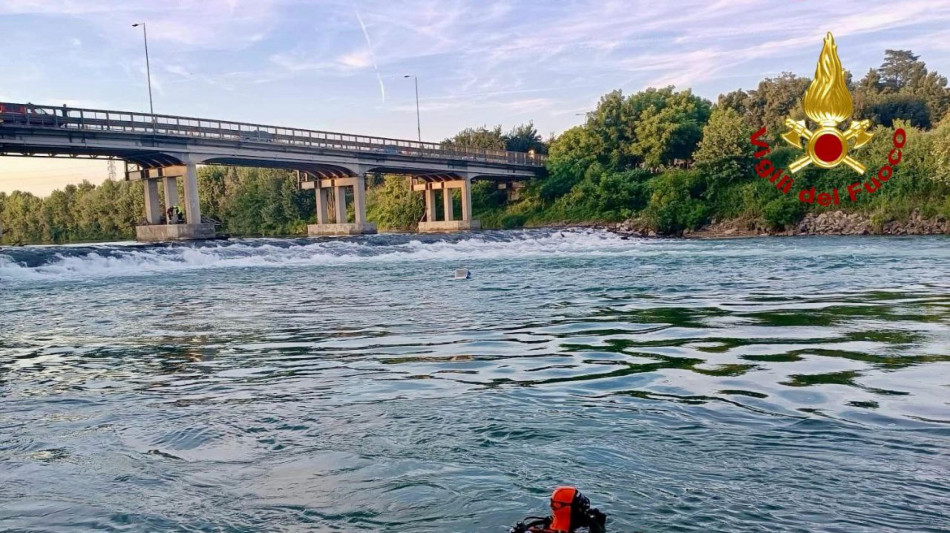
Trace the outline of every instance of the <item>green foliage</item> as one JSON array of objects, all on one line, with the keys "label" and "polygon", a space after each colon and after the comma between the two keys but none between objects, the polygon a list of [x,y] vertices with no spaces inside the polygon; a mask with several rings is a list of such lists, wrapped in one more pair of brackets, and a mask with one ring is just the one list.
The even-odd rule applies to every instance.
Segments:
[{"label": "green foliage", "polygon": [[505,151],[505,141],[501,126],[497,126],[492,129],[488,129],[485,125],[478,128],[466,128],[453,137],[442,142],[443,146],[473,149]]},{"label": "green foliage", "polygon": [[424,215],[425,207],[422,195],[411,191],[408,180],[405,176],[385,175],[382,186],[370,190],[367,200],[367,220],[376,223],[378,228],[382,230],[414,230]]},{"label": "green foliage", "polygon": [[886,50],[884,61],[879,69],[871,69],[856,86],[854,96],[856,118],[868,118],[879,124],[891,126],[895,118],[900,118],[910,121],[915,127],[928,128],[934,124],[950,110],[950,91],[947,87],[947,79],[935,72],[929,72],[919,57],[908,50]]},{"label": "green foliage", "polygon": [[639,169],[617,172],[608,171],[596,163],[586,173],[584,178],[567,194],[555,201],[549,212],[558,221],[584,222],[593,221],[619,221],[631,217],[646,206],[648,195],[647,182],[651,175],[647,170]]},{"label": "green foliage", "polygon": [[547,144],[543,142],[541,137],[531,120],[526,124],[520,125],[515,127],[504,136],[505,145],[505,149],[510,151],[525,152],[532,152],[543,155],[547,153]]},{"label": "green foliage", "polygon": [[676,234],[688,229],[696,229],[708,221],[710,207],[699,198],[704,188],[704,181],[697,172],[673,170],[660,175],[651,180],[649,204],[644,213],[644,217],[649,224],[659,232],[669,234]]},{"label": "green foliage", "polygon": [[627,104],[636,107],[642,107],[634,126],[635,141],[629,149],[645,166],[652,168],[662,167],[681,162],[685,164],[691,157],[702,136],[703,127],[710,115],[710,102],[693,95],[689,90],[674,93],[671,86],[657,91],[650,89],[629,99]]},{"label": "green foliage", "polygon": [[930,114],[927,103],[924,99],[917,96],[906,94],[882,94],[873,99],[864,113],[865,117],[870,119],[873,123],[891,127],[896,119],[907,119],[915,128],[927,128],[931,126]]},{"label": "green foliage", "polygon": [[777,195],[764,206],[762,212],[762,218],[769,228],[775,230],[779,230],[786,229],[798,223],[801,219],[806,205],[801,202],[793,195]]},{"label": "green foliage", "polygon": [[0,224],[3,228],[2,243],[9,244],[83,242],[105,240],[128,240],[134,238],[136,226],[142,218],[144,207],[142,183],[107,181],[97,188],[86,181],[79,185],[70,185],[54,192],[46,198],[40,198],[28,193],[16,191],[9,195],[3,195],[4,200],[0,206]]},{"label": "green foliage", "polygon": [[709,121],[703,130],[703,137],[694,155],[698,169],[708,180],[711,188],[716,189],[747,178],[752,171],[753,163],[750,141],[752,130],[735,109],[719,106],[713,111]]},{"label": "green foliage", "polygon": [[950,112],[944,118],[937,129],[933,131],[931,153],[934,163],[934,177],[936,181],[950,185]]},{"label": "green foliage", "polygon": [[748,91],[748,95],[744,104],[746,111],[744,117],[754,131],[765,126],[769,135],[773,140],[777,141],[778,137],[784,130],[784,122],[787,116],[797,120],[805,117],[801,104],[801,99],[810,82],[810,78],[800,77],[788,72],[784,72],[776,78],[768,78],[760,82],[756,89]]},{"label": "green foliage", "polygon": [[551,144],[547,163],[548,177],[541,186],[540,195],[544,200],[552,200],[569,192],[573,186],[582,180],[587,169],[597,161],[599,154],[602,150],[601,145],[586,127],[574,127],[566,131]]},{"label": "green foliage", "polygon": [[506,191],[498,188],[498,185],[493,181],[479,181],[472,184],[472,194],[473,210],[477,210],[492,209],[502,207],[506,203],[507,195]]},{"label": "green foliage", "polygon": [[203,187],[207,192],[223,187],[224,197],[213,196],[205,199],[205,206],[218,205],[224,231],[237,235],[287,235],[302,233],[313,212],[312,192],[298,191],[295,176],[289,171],[272,169],[242,168],[234,172],[225,172],[224,183],[201,184],[206,181],[218,180],[218,169],[204,168],[199,175],[199,192]]}]

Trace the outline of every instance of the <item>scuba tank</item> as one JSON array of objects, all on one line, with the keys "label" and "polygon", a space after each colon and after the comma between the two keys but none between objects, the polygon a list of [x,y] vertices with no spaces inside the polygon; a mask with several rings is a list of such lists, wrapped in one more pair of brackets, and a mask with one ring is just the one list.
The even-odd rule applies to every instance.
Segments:
[{"label": "scuba tank", "polygon": [[566,486],[560,486],[555,489],[551,497],[551,503],[552,517],[527,517],[510,528],[509,533],[574,533],[580,529],[586,529],[590,533],[605,533],[606,515],[597,509],[590,506],[590,500],[574,487]]}]

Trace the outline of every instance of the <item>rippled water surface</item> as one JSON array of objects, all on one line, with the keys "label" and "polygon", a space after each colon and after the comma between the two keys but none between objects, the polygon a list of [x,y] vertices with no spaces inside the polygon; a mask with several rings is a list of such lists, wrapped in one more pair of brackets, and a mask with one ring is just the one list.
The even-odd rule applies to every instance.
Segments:
[{"label": "rippled water surface", "polygon": [[[0,250],[0,531],[501,531],[526,514],[541,514],[553,486],[574,483],[609,515],[609,531],[835,532],[948,531],[950,525],[950,240],[943,238],[826,238],[717,241],[625,240],[605,232],[533,231],[443,237],[387,236],[333,240],[237,240],[200,245],[39,247]],[[457,266],[472,269],[470,281],[451,280]]]}]

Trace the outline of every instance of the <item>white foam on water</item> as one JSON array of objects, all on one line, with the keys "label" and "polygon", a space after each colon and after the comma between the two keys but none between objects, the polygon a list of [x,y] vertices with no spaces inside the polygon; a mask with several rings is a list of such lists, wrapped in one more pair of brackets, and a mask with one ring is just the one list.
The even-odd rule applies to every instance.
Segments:
[{"label": "white foam on water", "polygon": [[[94,245],[84,254],[66,247],[33,247],[32,251],[48,254],[37,266],[28,266],[15,258],[18,252],[7,254],[0,252],[0,288],[5,282],[75,280],[150,275],[181,271],[208,269],[351,265],[357,263],[381,263],[431,261],[530,260],[564,257],[650,257],[662,255],[685,260],[697,260],[706,257],[760,258],[764,255],[789,259],[862,261],[861,256],[920,254],[922,248],[904,247],[896,249],[885,240],[866,240],[860,248],[852,242],[839,247],[830,239],[820,246],[804,246],[796,239],[759,241],[692,241],[660,239],[626,239],[606,231],[577,229],[475,234],[459,240],[449,238],[427,241],[401,236],[384,237],[392,240],[342,239],[317,240],[310,242],[242,239],[201,246],[178,245],[164,246]],[[950,259],[950,249],[935,242],[927,246],[926,255]]]},{"label": "white foam on water", "polygon": [[245,240],[238,240],[207,246],[129,247],[98,247],[86,253],[71,255],[55,248],[48,249],[49,256],[41,265],[29,266],[0,251],[0,282],[11,280],[30,281],[98,278],[149,275],[180,271],[221,268],[259,268],[266,267],[344,265],[359,263],[387,263],[409,261],[499,260],[557,256],[568,257],[575,256],[631,253],[642,241],[626,240],[608,232],[578,231],[565,231],[549,233],[514,233],[503,239],[493,239],[478,235],[458,240],[440,240],[433,242],[414,240],[393,244],[374,243],[361,240],[324,240],[303,244],[291,244]]}]

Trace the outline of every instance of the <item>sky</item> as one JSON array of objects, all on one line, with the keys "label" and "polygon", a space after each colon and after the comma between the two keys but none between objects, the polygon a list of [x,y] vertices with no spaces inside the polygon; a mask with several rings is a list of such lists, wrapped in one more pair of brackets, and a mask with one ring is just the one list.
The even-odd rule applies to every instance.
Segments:
[{"label": "sky", "polygon": [[[844,67],[859,77],[882,62],[884,49],[912,49],[932,69],[950,76],[950,0],[857,1],[781,0],[629,1],[591,0],[506,1],[491,0],[0,0],[0,101],[143,111],[149,110],[142,32],[131,23],[147,23],[155,112],[411,139],[416,137],[416,109],[412,74],[418,77],[423,140],[439,141],[467,127],[500,124],[506,129],[532,119],[544,137],[581,123],[603,94],[618,88],[630,94],[651,86],[676,85],[714,101],[720,92],[753,88],[763,78],[787,71],[812,76],[825,32],[833,32]],[[104,162],[0,157],[0,191],[24,190],[43,195],[57,188],[86,179],[98,183],[108,176]]]}]

